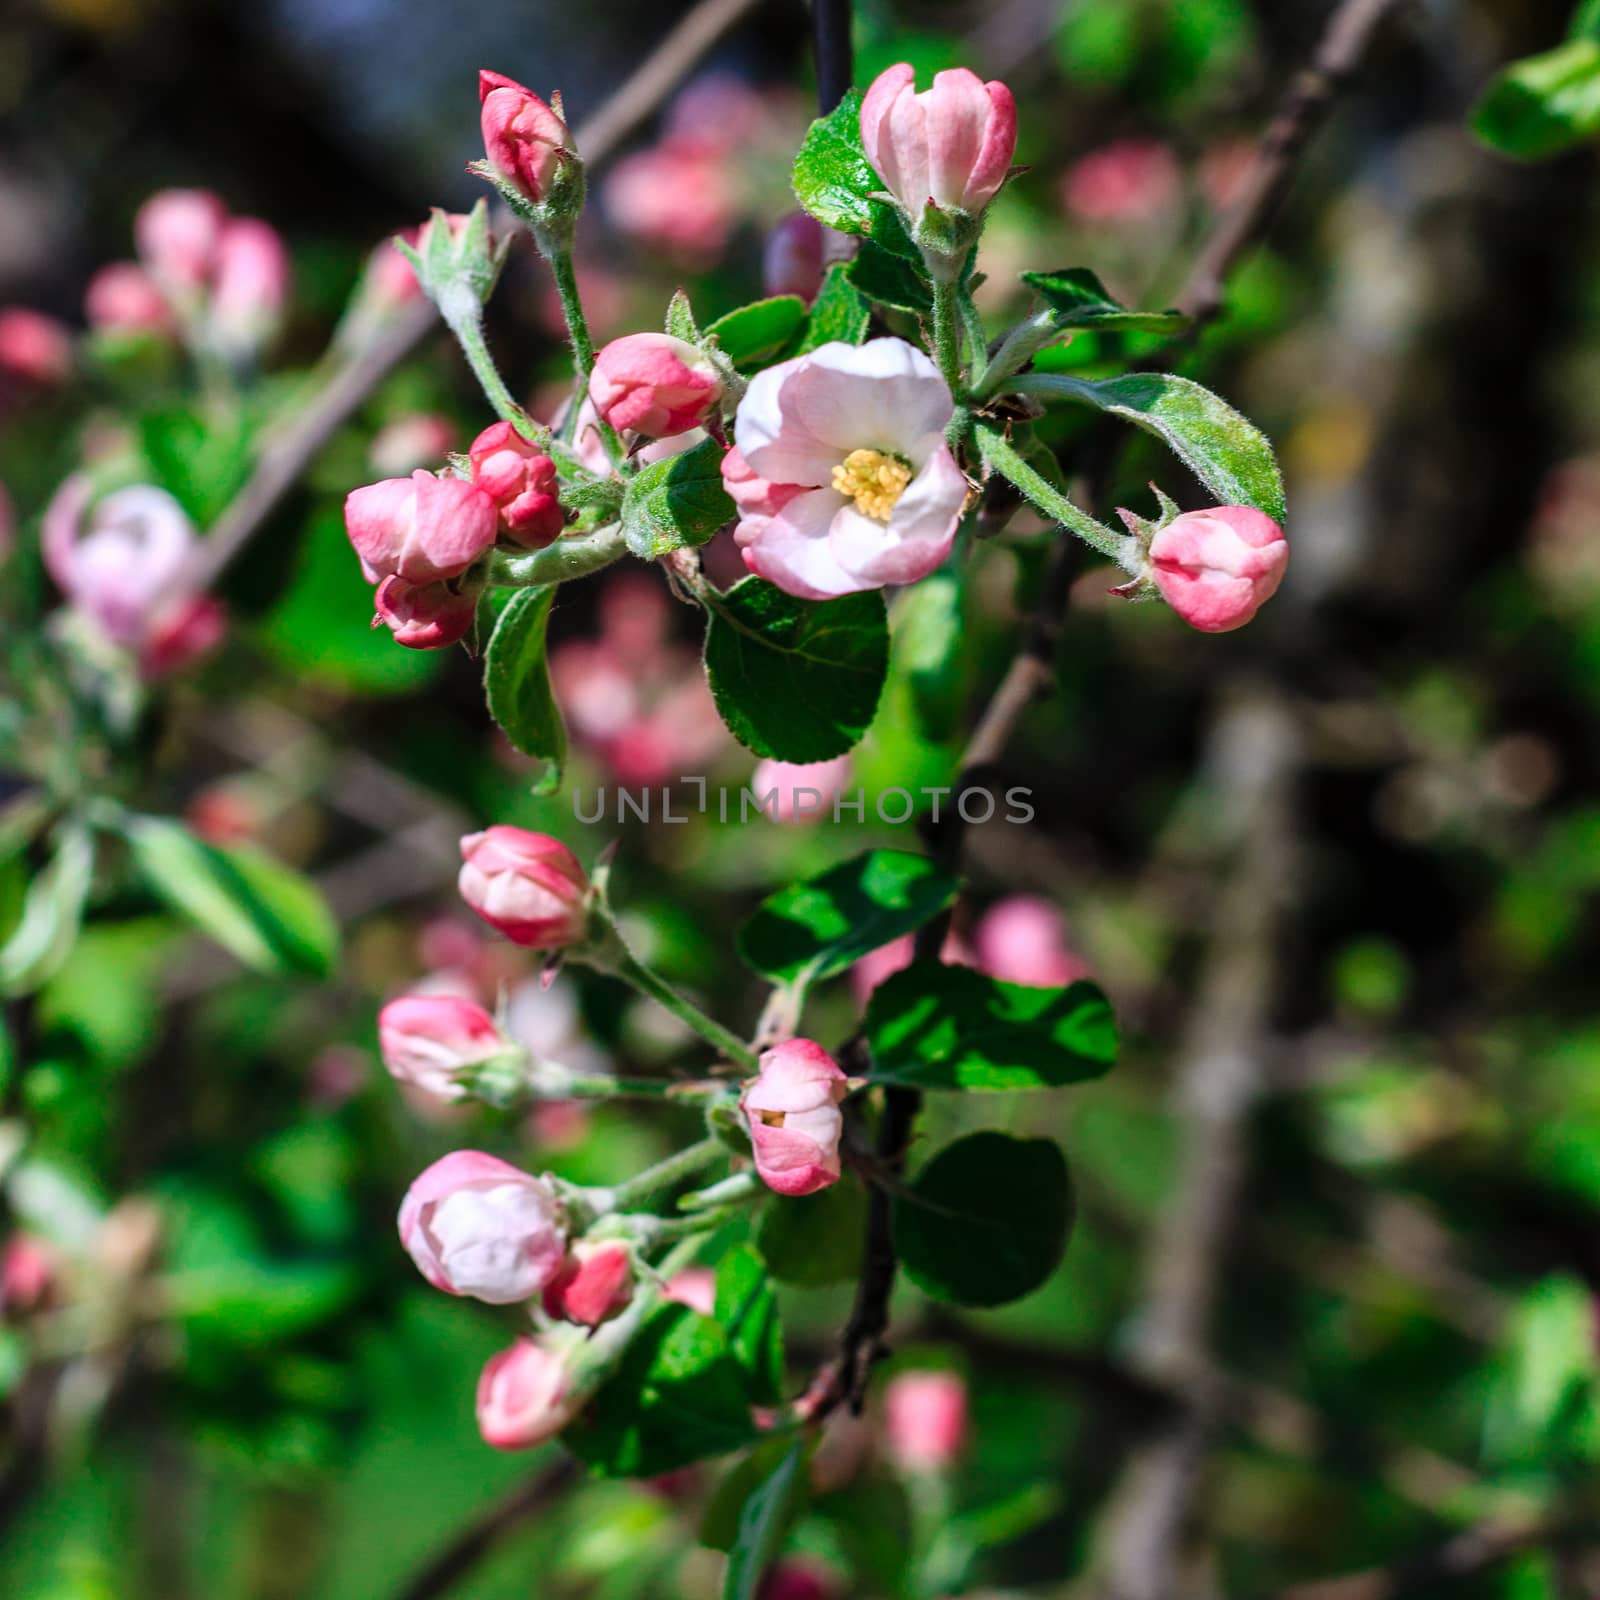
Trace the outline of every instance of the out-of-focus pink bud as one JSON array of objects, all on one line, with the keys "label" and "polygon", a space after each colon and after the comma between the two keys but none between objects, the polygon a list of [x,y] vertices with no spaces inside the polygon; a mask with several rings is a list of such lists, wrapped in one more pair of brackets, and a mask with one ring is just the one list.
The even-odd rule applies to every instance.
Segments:
[{"label": "out-of-focus pink bud", "polygon": [[220,644],[227,631],[227,612],[221,602],[208,595],[177,596],[152,617],[139,653],[140,673],[148,680],[155,680],[181,669],[209,653]]},{"label": "out-of-focus pink bud", "polygon": [[849,1080],[827,1052],[811,1040],[792,1038],[761,1054],[758,1076],[746,1084],[739,1104],[748,1126],[758,1175],[775,1192],[790,1196],[808,1195],[830,1185],[840,1177],[839,1147],[843,1124],[839,1104],[849,1092]]},{"label": "out-of-focus pink bud", "polygon": [[667,334],[646,332],[615,339],[598,352],[588,391],[599,415],[618,431],[630,430],[657,439],[691,430],[707,419],[722,392],[722,382],[713,363],[691,344]]},{"label": "out-of-focus pink bud", "polygon": [[171,306],[149,273],[135,262],[114,262],[100,269],[90,281],[86,291],[85,314],[90,326],[104,331],[170,333],[175,326]]},{"label": "out-of-focus pink bud", "polygon": [[620,1313],[632,1298],[634,1279],[633,1257],[627,1246],[618,1240],[576,1244],[558,1276],[546,1287],[543,1306],[549,1315],[594,1328]]},{"label": "out-of-focus pink bud", "polygon": [[668,1282],[665,1289],[665,1299],[684,1305],[704,1316],[713,1316],[715,1308],[715,1274],[711,1269],[703,1267],[689,1267],[675,1274]]},{"label": "out-of-focus pink bud", "polygon": [[543,548],[560,536],[564,523],[554,462],[527,440],[508,422],[500,421],[481,431],[469,449],[473,481],[495,501],[503,527],[519,543],[531,549]]},{"label": "out-of-focus pink bud", "polygon": [[807,823],[822,816],[842,790],[850,775],[851,759],[848,753],[828,761],[809,764],[792,764],[768,758],[758,764],[751,778],[750,786],[758,804],[765,806],[768,795],[777,794],[770,814],[781,823]]},{"label": "out-of-focus pink bud", "polygon": [[966,1445],[968,1425],[968,1397],[966,1384],[958,1374],[944,1370],[903,1371],[891,1380],[885,1395],[885,1428],[890,1455],[904,1473],[942,1472],[952,1466]]},{"label": "out-of-focus pink bud", "polygon": [[428,650],[446,648],[460,642],[473,629],[478,603],[478,593],[453,586],[449,581],[415,584],[392,574],[379,583],[374,595],[375,623],[389,627],[396,643],[408,648]]},{"label": "out-of-focus pink bud", "polygon": [[738,215],[739,203],[725,154],[699,141],[679,138],[633,153],[616,163],[606,181],[603,195],[607,214],[618,229],[640,243],[667,251],[678,261],[700,267],[714,261],[724,250]]},{"label": "out-of-focus pink bud", "polygon": [[426,1279],[440,1290],[494,1304],[511,1304],[539,1295],[561,1268],[566,1248],[564,1211],[550,1184],[484,1152],[465,1150],[451,1153],[424,1170],[408,1189],[397,1219],[401,1241]]},{"label": "out-of-focus pink bud", "polygon": [[595,607],[605,647],[630,669],[642,669],[655,660],[670,632],[671,605],[665,588],[656,575],[640,570],[621,570],[604,585]]},{"label": "out-of-focus pink bud", "polygon": [[572,1419],[577,1409],[564,1356],[524,1336],[508,1349],[491,1357],[480,1376],[476,1401],[476,1416],[483,1441],[498,1450],[530,1449],[557,1435]]},{"label": "out-of-focus pink bud", "polygon": [[591,1123],[590,1107],[583,1100],[542,1100],[531,1112],[528,1126],[534,1140],[544,1149],[557,1152],[575,1148],[587,1137]]},{"label": "out-of-focus pink bud", "polygon": [[977,966],[984,972],[1003,981],[1037,987],[1061,987],[1089,975],[1092,969],[1067,944],[1059,911],[1050,902],[1035,896],[1017,895],[999,901],[982,916],[973,934]]},{"label": "out-of-focus pink bud", "polygon": [[382,427],[374,437],[369,448],[369,463],[387,478],[401,477],[439,461],[449,452],[456,439],[454,427],[445,417],[430,413],[417,413],[396,418]]},{"label": "out-of-focus pink bud", "polygon": [[73,366],[72,336],[65,326],[53,318],[27,308],[13,307],[0,310],[0,376],[39,388],[53,387],[65,381],[71,374]]},{"label": "out-of-focus pink bud", "polygon": [[1142,221],[1167,209],[1178,196],[1182,176],[1171,150],[1158,140],[1121,140],[1086,155],[1071,167],[1063,180],[1062,195],[1065,208],[1080,221],[1095,223]]},{"label": "out-of-focus pink bud", "polygon": [[805,212],[793,212],[779,221],[768,236],[763,253],[763,288],[769,296],[795,294],[809,303],[815,299],[823,280],[825,234],[821,223]]},{"label": "out-of-focus pink bud", "polygon": [[572,147],[569,132],[562,119],[542,99],[514,80],[492,71],[479,71],[481,125],[487,161],[529,201],[538,205],[546,198],[563,154]]},{"label": "out-of-focus pink bud", "polygon": [[310,1104],[321,1111],[332,1112],[349,1102],[366,1086],[369,1074],[369,1060],[363,1050],[347,1045],[330,1045],[318,1052],[311,1062],[306,1081],[306,1096]]},{"label": "out-of-focus pink bud", "polygon": [[[391,237],[375,247],[369,258],[361,290],[362,299],[377,313],[384,314],[394,311],[420,298],[423,292],[410,261],[401,253]],[[401,231],[400,236],[415,248],[420,249],[421,226]]]},{"label": "out-of-focus pink bud", "polygon": [[696,76],[676,95],[668,111],[663,130],[666,138],[694,140],[720,151],[731,152],[748,147],[766,119],[766,107],[759,91],[733,73],[713,71]]},{"label": "out-of-focus pink bud", "polygon": [[570,850],[556,838],[507,825],[496,825],[461,839],[463,863],[458,880],[459,891],[468,906],[515,943],[531,949],[556,950],[581,942],[588,932],[587,896],[589,885],[584,870]]},{"label": "out-of-focus pink bud", "polygon": [[217,253],[227,219],[227,209],[219,197],[210,191],[195,189],[168,189],[153,194],[141,206],[135,218],[134,232],[139,254],[156,278],[171,288],[192,293],[210,283],[216,269]]},{"label": "out-of-focus pink bud", "polygon": [[633,679],[605,646],[590,641],[572,640],[563,642],[549,653],[549,676],[557,698],[572,729],[586,741],[600,745],[621,735],[640,715],[639,694]]},{"label": "out-of-focus pink bud", "polygon": [[380,1049],[385,1067],[396,1078],[445,1099],[458,1099],[465,1092],[457,1077],[460,1070],[508,1052],[513,1048],[485,1009],[475,1003],[448,994],[404,996],[381,1008],[377,1020]]},{"label": "out-of-focus pink bud", "polygon": [[[889,977],[908,966],[914,958],[915,942],[913,936],[908,934],[877,948],[858,960],[850,969],[850,982],[852,993],[858,1005],[864,1007],[874,990]],[[946,937],[939,953],[939,960],[945,964],[973,966],[977,964],[975,956],[964,940],[952,930]]]},{"label": "out-of-focus pink bud", "polygon": [[1155,535],[1150,547],[1150,574],[1164,598],[1183,619],[1201,632],[1226,632],[1246,624],[1281,585],[1290,553],[1281,528],[1271,517],[1251,507],[1226,506],[1181,514]]},{"label": "out-of-focus pink bud", "polygon": [[408,478],[389,479],[353,490],[345,500],[346,530],[369,581],[376,583],[386,576],[397,575],[411,584],[428,584],[459,576],[494,544],[500,518],[493,500],[473,483],[417,470]]},{"label": "out-of-focus pink bud", "polygon": [[861,108],[861,133],[867,156],[889,190],[915,219],[930,200],[941,208],[980,212],[998,191],[1009,170],[1016,143],[1016,110],[1011,92],[1000,82],[985,83],[967,68],[938,72],[929,90],[916,94],[913,66],[902,62],[883,71],[866,92]]},{"label": "out-of-focus pink bud", "polygon": [[57,1267],[54,1255],[44,1241],[29,1233],[17,1232],[8,1238],[0,1255],[0,1312],[15,1315],[35,1309],[45,1299],[55,1279]]},{"label": "out-of-focus pink bud", "polygon": [[813,1561],[802,1558],[784,1558],[776,1563],[763,1581],[758,1591],[758,1600],[842,1600],[844,1591],[839,1581],[830,1570]]},{"label": "out-of-focus pink bud", "polygon": [[292,266],[280,233],[265,221],[249,217],[229,220],[218,243],[213,289],[208,314],[209,333],[219,349],[234,359],[251,358],[279,330],[289,293]]}]

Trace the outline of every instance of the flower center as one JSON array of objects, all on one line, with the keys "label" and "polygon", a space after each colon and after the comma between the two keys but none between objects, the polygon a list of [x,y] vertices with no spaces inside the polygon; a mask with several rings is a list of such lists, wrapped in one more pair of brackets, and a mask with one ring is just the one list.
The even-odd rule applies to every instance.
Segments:
[{"label": "flower center", "polygon": [[858,510],[876,520],[887,523],[894,508],[913,476],[910,465],[900,457],[873,449],[857,449],[850,452],[832,471],[832,489],[853,499]]}]

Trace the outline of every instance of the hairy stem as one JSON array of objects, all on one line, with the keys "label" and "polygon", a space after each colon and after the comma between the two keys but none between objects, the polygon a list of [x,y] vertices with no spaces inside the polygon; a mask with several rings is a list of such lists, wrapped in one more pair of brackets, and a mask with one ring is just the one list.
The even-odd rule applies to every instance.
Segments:
[{"label": "hairy stem", "polygon": [[694,1174],[717,1158],[728,1154],[728,1148],[720,1138],[708,1137],[666,1158],[609,1191],[611,1210],[626,1211],[642,1200]]},{"label": "hairy stem", "polygon": [[490,555],[487,576],[491,585],[522,587],[553,584],[587,575],[615,562],[627,553],[621,524],[609,524],[588,534],[562,538],[541,550],[523,553],[496,550]]},{"label": "hairy stem", "polygon": [[964,392],[961,355],[962,317],[960,302],[961,291],[958,281],[948,280],[936,273],[932,283],[933,301],[932,336],[935,360],[953,396],[959,400]]},{"label": "hairy stem", "polygon": [[503,420],[511,424],[523,438],[541,446],[548,441],[548,430],[532,420],[510,393],[487,347],[483,331],[481,308],[474,300],[469,307],[441,306],[447,322],[493,410]]}]

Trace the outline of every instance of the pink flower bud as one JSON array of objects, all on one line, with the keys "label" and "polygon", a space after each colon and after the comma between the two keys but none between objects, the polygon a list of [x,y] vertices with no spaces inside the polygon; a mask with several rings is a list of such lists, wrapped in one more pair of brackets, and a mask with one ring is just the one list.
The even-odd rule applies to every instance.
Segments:
[{"label": "pink flower bud", "polygon": [[1165,599],[1183,619],[1202,632],[1227,632],[1247,623],[1280,586],[1288,561],[1289,549],[1280,526],[1261,511],[1240,505],[1183,513],[1155,535],[1150,547],[1150,574]]},{"label": "pink flower bud", "polygon": [[485,1443],[502,1451],[531,1448],[552,1438],[568,1425],[576,1411],[576,1400],[570,1393],[570,1377],[564,1357],[527,1338],[519,1338],[514,1345],[490,1358],[481,1375],[476,1398],[477,1422]]},{"label": "pink flower bud", "polygon": [[407,476],[418,469],[439,461],[451,450],[457,436],[453,425],[443,416],[431,413],[419,413],[399,417],[384,425],[372,439],[368,457],[371,467],[389,477]]},{"label": "pink flower bud", "polygon": [[209,283],[215,270],[218,249],[228,211],[219,197],[209,191],[194,189],[171,189],[158,192],[145,201],[135,217],[134,232],[140,256],[158,280],[173,288],[191,293]]},{"label": "pink flower bud", "polygon": [[885,1397],[885,1424],[889,1451],[901,1470],[908,1473],[946,1471],[960,1455],[966,1443],[968,1423],[967,1385],[957,1373],[941,1370],[903,1372],[890,1380]]},{"label": "pink flower bud", "polygon": [[422,1172],[408,1190],[397,1218],[401,1241],[426,1279],[440,1290],[494,1304],[507,1304],[534,1299],[560,1270],[565,1254],[564,1212],[558,1197],[548,1183],[484,1152],[465,1150],[448,1154]]},{"label": "pink flower bud", "polygon": [[888,189],[915,219],[931,199],[940,209],[980,212],[998,191],[1009,170],[1016,143],[1016,112],[1011,92],[1000,82],[985,83],[966,68],[936,73],[931,89],[915,93],[913,66],[902,63],[884,70],[867,91],[861,110],[861,134],[868,158]]},{"label": "pink flower bud", "polygon": [[509,825],[496,825],[461,839],[463,863],[457,887],[468,906],[515,943],[533,949],[554,950],[581,942],[587,935],[587,875],[570,850],[557,839]]},{"label": "pink flower bud", "polygon": [[481,125],[487,161],[528,200],[537,205],[546,198],[564,151],[571,150],[570,134],[563,120],[539,97],[514,80],[492,71],[479,71]]},{"label": "pink flower bud", "polygon": [[686,431],[704,422],[722,393],[722,383],[713,364],[693,345],[665,333],[640,333],[613,340],[598,353],[588,392],[600,416],[617,430],[632,430],[654,439]]},{"label": "pink flower bud", "polygon": [[1062,195],[1065,208],[1082,222],[1097,223],[1141,221],[1167,210],[1179,196],[1183,178],[1173,153],[1158,140],[1121,140],[1088,153],[1069,169],[1063,182]]},{"label": "pink flower bud", "polygon": [[758,1076],[746,1084],[739,1104],[748,1124],[758,1175],[775,1192],[793,1197],[809,1194],[833,1184],[840,1177],[839,1147],[843,1123],[839,1105],[849,1091],[849,1080],[830,1056],[815,1042],[797,1037],[761,1054]]},{"label": "pink flower bud", "polygon": [[43,1240],[29,1233],[17,1232],[8,1237],[0,1254],[0,1312],[15,1314],[32,1310],[43,1302],[56,1278],[57,1264],[53,1253]]},{"label": "pink flower bud", "polygon": [[554,462],[523,437],[511,424],[502,420],[481,431],[469,449],[473,481],[491,497],[499,509],[502,525],[517,542],[533,550],[547,546],[559,536],[564,525]]},{"label": "pink flower bud", "polygon": [[445,648],[462,641],[473,629],[479,597],[476,590],[464,590],[444,581],[416,585],[392,574],[381,581],[374,594],[375,623],[389,627],[396,642],[406,648],[427,650]]},{"label": "pink flower bud", "polygon": [[1090,974],[1091,967],[1067,945],[1060,913],[1050,902],[1034,896],[1018,895],[1000,900],[983,915],[974,932],[975,961],[982,971],[1003,981],[1038,987],[1061,987]]},{"label": "pink flower bud", "polygon": [[675,260],[698,268],[715,261],[725,248],[739,211],[739,201],[726,153],[695,139],[671,138],[656,146],[635,152],[615,163],[603,190],[606,211],[617,229],[640,243],[663,250]]},{"label": "pink flower bud", "polygon": [[473,483],[417,470],[408,478],[387,479],[352,491],[345,500],[346,529],[369,581],[374,582],[396,574],[411,584],[427,584],[460,576],[495,543],[499,519],[494,501]]},{"label": "pink flower bud", "polygon": [[227,632],[227,612],[221,602],[208,595],[178,596],[157,611],[151,620],[139,652],[140,671],[145,680],[155,680],[182,669],[215,649]]},{"label": "pink flower bud", "polygon": [[821,223],[805,212],[793,212],[779,221],[768,236],[763,255],[763,289],[768,296],[796,295],[809,303],[814,300],[821,287],[824,269],[824,231]]},{"label": "pink flower bud", "polygon": [[[364,301],[379,314],[392,312],[420,298],[423,292],[411,263],[398,249],[392,239],[384,239],[371,253],[360,293]],[[421,228],[415,227],[404,231],[399,235],[415,248],[420,249]]]},{"label": "pink flower bud", "polygon": [[848,780],[852,763],[848,754],[827,761],[809,764],[796,764],[767,759],[758,764],[751,778],[750,787],[759,805],[765,806],[769,796],[776,795],[770,814],[781,823],[805,823],[815,820],[828,811]]},{"label": "pink flower bud", "polygon": [[233,218],[226,225],[218,242],[214,283],[208,318],[211,336],[219,349],[233,358],[248,358],[269,341],[279,328],[289,293],[291,270],[287,249],[276,228],[256,218]]},{"label": "pink flower bud", "polygon": [[39,388],[52,387],[63,382],[70,376],[73,366],[72,338],[66,327],[53,318],[27,308],[14,307],[0,310],[0,375]]},{"label": "pink flower bud", "polygon": [[114,262],[100,269],[90,281],[86,291],[85,312],[90,326],[103,331],[170,333],[174,325],[173,313],[164,295],[146,270],[134,262]]},{"label": "pink flower bud", "polygon": [[377,1019],[380,1049],[385,1067],[396,1078],[445,1099],[459,1099],[464,1091],[456,1076],[461,1069],[492,1058],[513,1048],[482,1006],[449,994],[405,996],[383,1006]]},{"label": "pink flower bud", "polygon": [[802,1558],[785,1558],[776,1563],[763,1581],[758,1592],[758,1600],[840,1600],[844,1592],[839,1582],[829,1570],[810,1560]]},{"label": "pink flower bud", "polygon": [[620,1240],[576,1244],[558,1276],[546,1287],[543,1306],[549,1315],[594,1328],[620,1313],[633,1297],[634,1275],[632,1253]]},{"label": "pink flower bud", "polygon": [[689,1266],[676,1274],[666,1284],[665,1299],[686,1306],[702,1315],[709,1317],[715,1314],[715,1274],[710,1268]]}]

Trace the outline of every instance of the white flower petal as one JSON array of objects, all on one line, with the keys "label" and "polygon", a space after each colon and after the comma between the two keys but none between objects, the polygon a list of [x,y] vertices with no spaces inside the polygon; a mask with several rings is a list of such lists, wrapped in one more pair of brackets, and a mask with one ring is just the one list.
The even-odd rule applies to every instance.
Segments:
[{"label": "white flower petal", "polygon": [[794,498],[775,517],[741,524],[737,537],[744,550],[746,563],[753,572],[799,598],[826,599],[872,586],[854,579],[838,562],[831,547],[830,533],[839,515],[859,516],[840,493],[822,488]]},{"label": "white flower petal", "polygon": [[942,377],[929,357],[902,339],[888,337],[857,346],[832,341],[800,360],[803,366],[784,387],[782,401],[789,425],[835,447],[839,457],[859,447],[906,454],[932,434],[941,434],[953,413],[953,401]]},{"label": "white flower petal", "polygon": [[760,372],[751,380],[735,419],[735,445],[752,472],[772,483],[824,486],[831,482],[831,472],[844,453],[817,437],[796,421],[788,392],[789,381],[802,373],[808,358],[803,357]]}]

